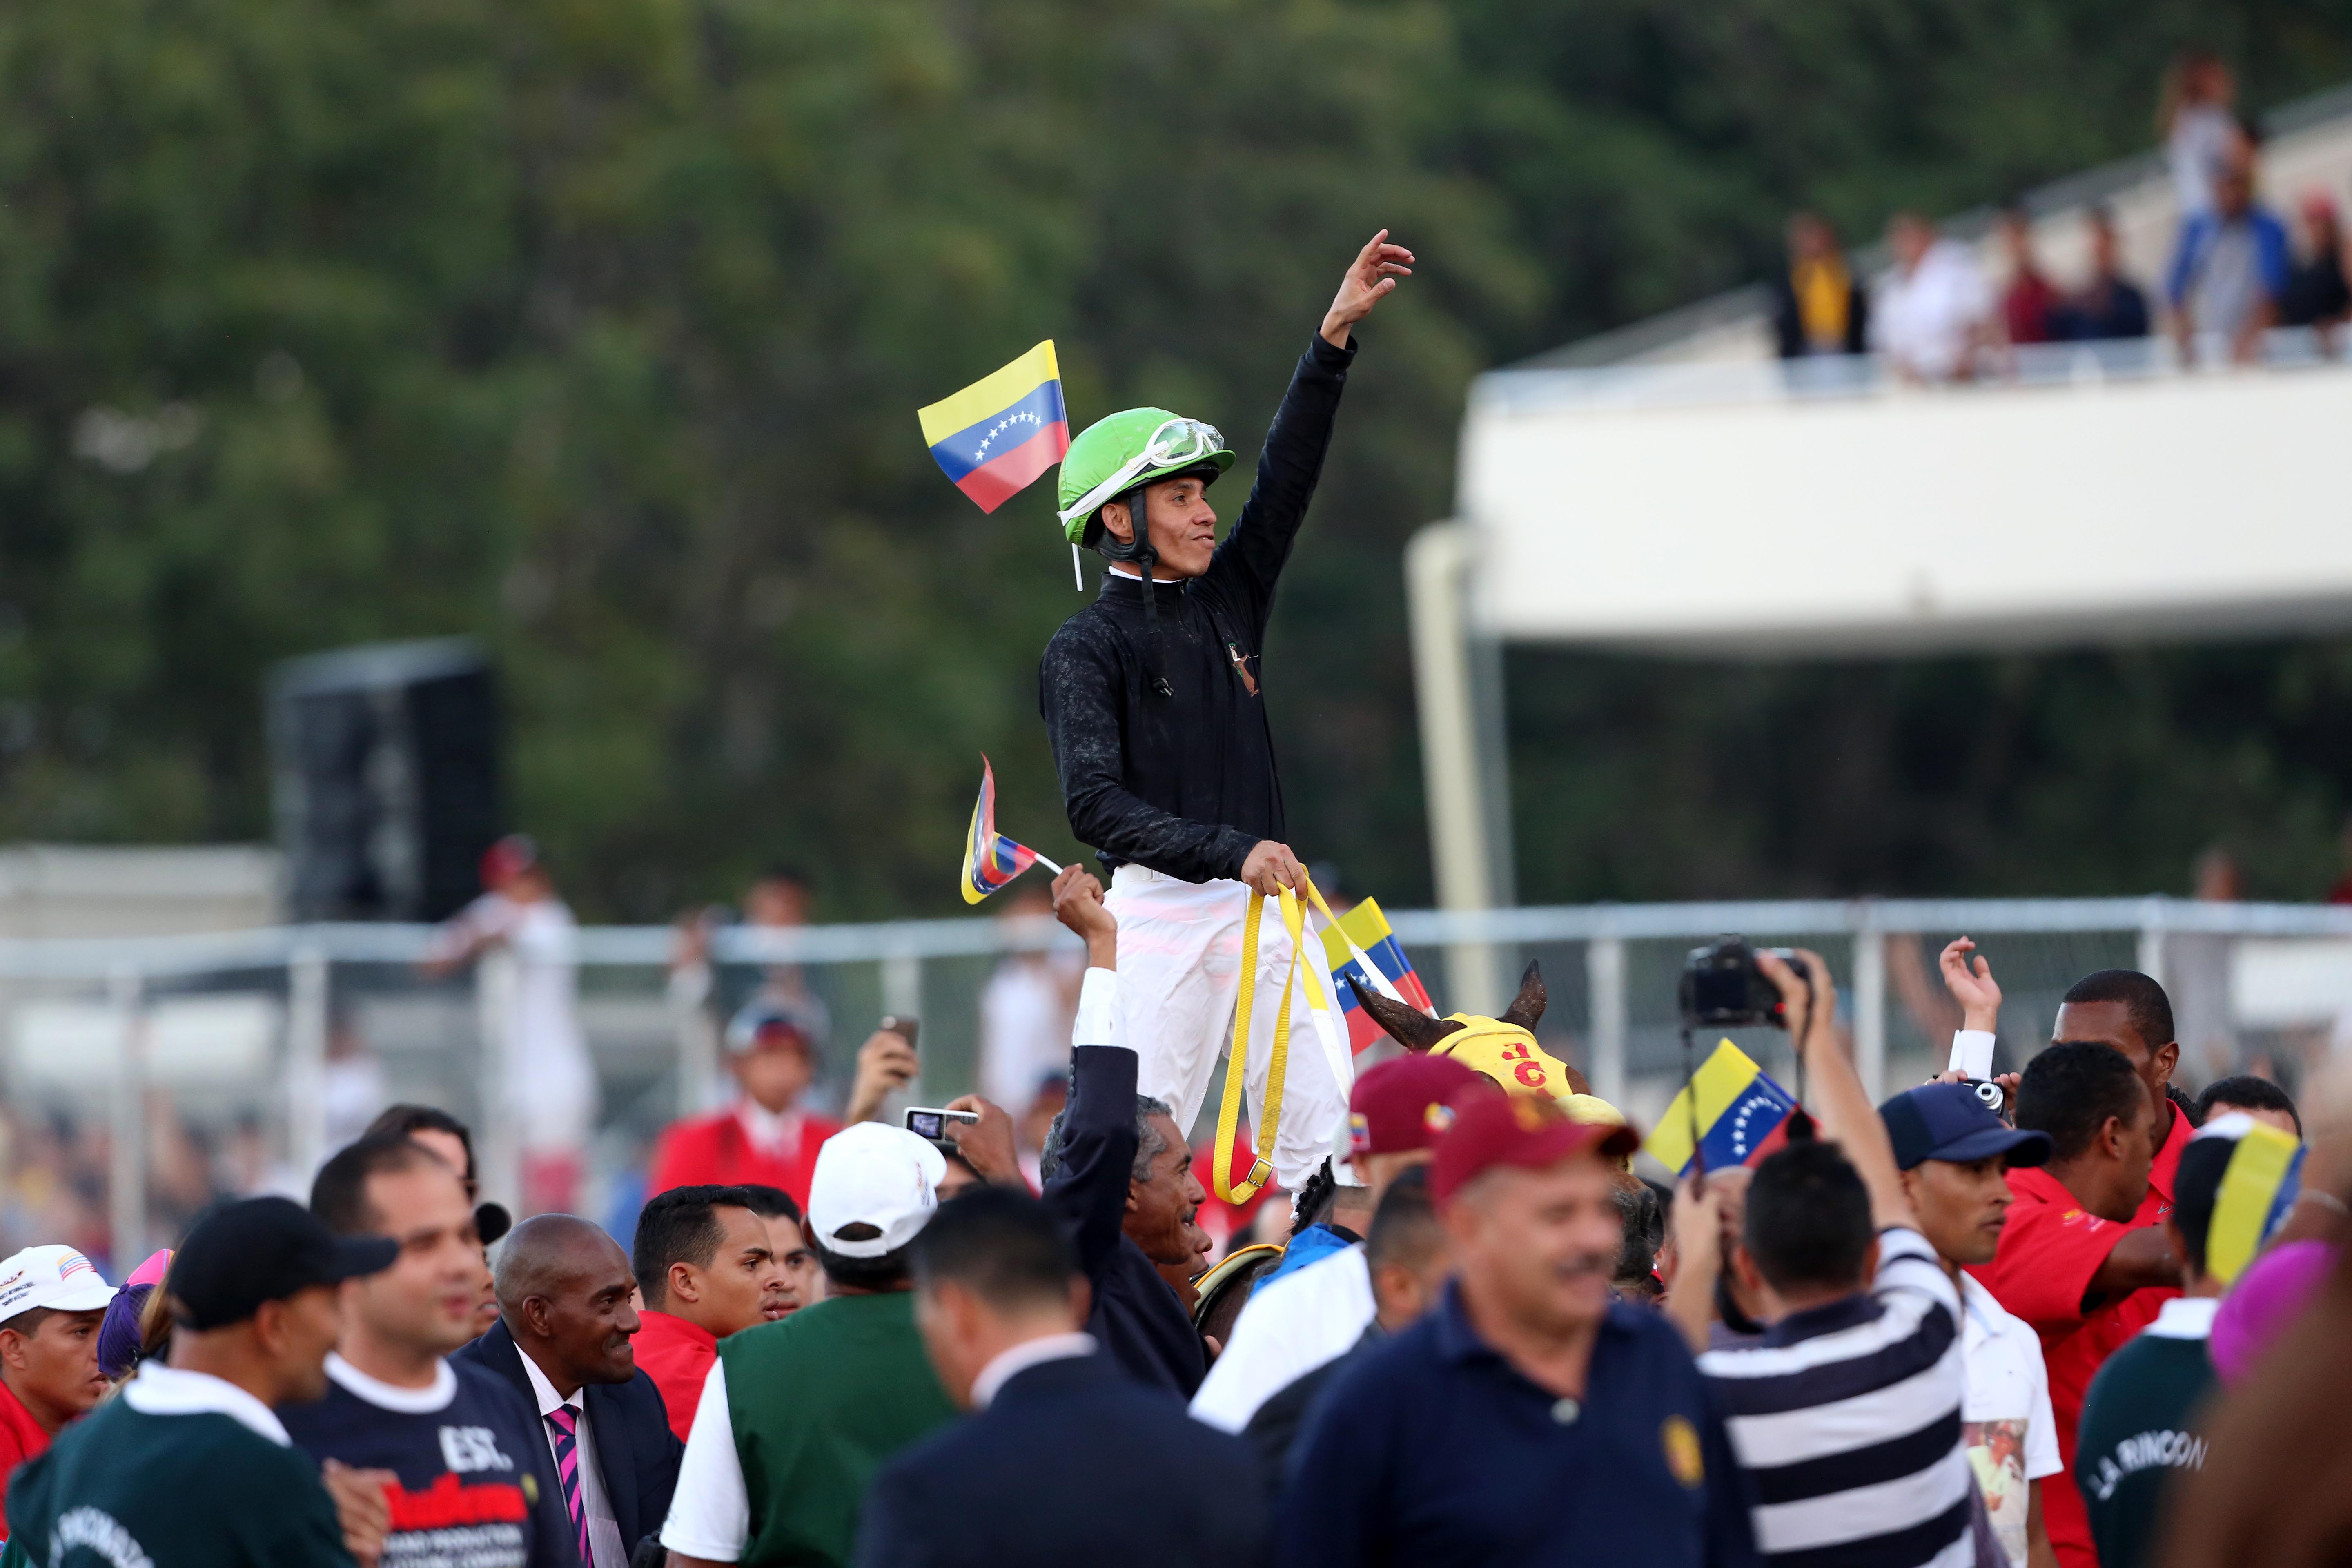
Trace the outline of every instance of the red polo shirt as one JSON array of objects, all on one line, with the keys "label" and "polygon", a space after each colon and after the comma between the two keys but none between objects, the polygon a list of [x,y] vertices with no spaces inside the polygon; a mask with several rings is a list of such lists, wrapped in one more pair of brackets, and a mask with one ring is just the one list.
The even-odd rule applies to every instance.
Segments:
[{"label": "red polo shirt", "polygon": [[804,1207],[818,1148],[841,1127],[825,1118],[805,1113],[800,1117],[798,1140],[774,1153],[755,1145],[738,1110],[730,1109],[709,1116],[680,1121],[664,1131],[651,1163],[647,1195],[685,1185],[755,1184],[780,1187]]},{"label": "red polo shirt", "polygon": [[641,1330],[631,1341],[636,1366],[652,1379],[664,1399],[671,1427],[682,1443],[688,1437],[707,1376],[717,1357],[717,1337],[688,1320],[648,1308],[641,1312]]},{"label": "red polo shirt", "polygon": [[2084,1294],[2116,1242],[2130,1229],[2157,1224],[2171,1211],[2179,1157],[2193,1131],[2177,1107],[2168,1106],[2172,1126],[2152,1165],[2147,1194],[2128,1226],[2090,1215],[2055,1177],[2038,1168],[2012,1170],[2006,1176],[2014,1197],[1993,1262],[1970,1270],[2009,1312],[2031,1324],[2041,1337],[2063,1471],[2042,1479],[2044,1522],[2063,1568],[2099,1568],[2084,1510],[2073,1480],[2077,1425],[2089,1384],[2106,1357],[2156,1318],[2165,1301],[2180,1294],[2177,1289],[2151,1287],[2101,1300],[2085,1314]]},{"label": "red polo shirt", "polygon": [[22,1463],[45,1452],[52,1439],[6,1385],[0,1381],[0,1539],[6,1539],[7,1530],[5,1515],[5,1486],[6,1480]]}]

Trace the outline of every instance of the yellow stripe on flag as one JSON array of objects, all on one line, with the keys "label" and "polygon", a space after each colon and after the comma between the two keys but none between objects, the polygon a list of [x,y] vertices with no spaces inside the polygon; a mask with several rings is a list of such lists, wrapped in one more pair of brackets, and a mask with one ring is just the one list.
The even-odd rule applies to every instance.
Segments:
[{"label": "yellow stripe on flag", "polygon": [[1334,972],[1345,965],[1350,958],[1349,942],[1367,952],[1393,934],[1375,900],[1367,897],[1324,928],[1321,935],[1330,967]]},{"label": "yellow stripe on flag", "polygon": [[1058,379],[1058,366],[1053,341],[1042,342],[1009,364],[943,400],[918,410],[926,444],[933,445],[1013,405],[1043,384]]},{"label": "yellow stripe on flag", "polygon": [[1694,1088],[1697,1094],[1696,1124],[1702,1135],[1748,1089],[1761,1071],[1758,1065],[1727,1038],[1724,1038],[1694,1074],[1692,1085],[1680,1089],[1643,1145],[1667,1171],[1679,1173],[1690,1161],[1694,1152],[1691,1095]]},{"label": "yellow stripe on flag", "polygon": [[2272,1209],[2301,1145],[2292,1135],[2263,1123],[2254,1123],[2238,1139],[2217,1194],[2207,1241],[2207,1271],[2225,1283],[2233,1282],[2260,1249]]}]

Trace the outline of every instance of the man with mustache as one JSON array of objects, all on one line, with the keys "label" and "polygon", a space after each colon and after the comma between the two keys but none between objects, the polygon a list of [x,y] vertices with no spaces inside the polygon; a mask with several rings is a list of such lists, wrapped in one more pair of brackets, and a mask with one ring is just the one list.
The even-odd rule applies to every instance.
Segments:
[{"label": "man with mustache", "polygon": [[675,1489],[684,1442],[669,1429],[663,1393],[635,1360],[633,1340],[641,1327],[630,1260],[602,1228],[576,1216],[546,1214],[525,1221],[511,1233],[500,1252],[496,1280],[501,1317],[498,1325],[452,1355],[452,1363],[474,1363],[499,1374],[539,1412],[561,1484],[567,1455],[576,1457],[565,1502],[579,1500],[576,1525],[589,1535],[581,1568],[625,1568],[638,1544],[659,1531]]},{"label": "man with mustache", "polygon": [[1622,1243],[1614,1163],[1638,1142],[1625,1125],[1574,1122],[1545,1094],[1467,1098],[1437,1145],[1427,1179],[1457,1270],[1434,1309],[1339,1374],[1308,1416],[1277,1519],[1278,1561],[1288,1568],[1354,1568],[1381,1563],[1508,1568],[1514,1565],[1640,1563],[1650,1568],[1753,1564],[1747,1489],[1732,1458],[1716,1400],[1672,1323],[1655,1311],[1618,1301],[1611,1287]]},{"label": "man with mustache", "polygon": [[[1096,878],[1073,866],[1053,883],[1055,915],[1087,942],[1087,963],[1074,1035],[1074,1045],[1068,1105],[1050,1133],[1043,1160],[1045,1201],[1068,1232],[1093,1295],[1087,1330],[1128,1375],[1190,1400],[1207,1371],[1207,1352],[1184,1303],[1161,1270],[1185,1278],[1202,1268],[1213,1242],[1196,1217],[1206,1194],[1192,1171],[1191,1150],[1167,1103],[1137,1092],[1138,1054],[1124,1046],[1106,1044],[1118,992],[1118,925]],[[1018,1181],[1018,1173],[982,1171],[992,1181]],[[965,1141],[967,1153],[980,1152],[976,1142]]]}]

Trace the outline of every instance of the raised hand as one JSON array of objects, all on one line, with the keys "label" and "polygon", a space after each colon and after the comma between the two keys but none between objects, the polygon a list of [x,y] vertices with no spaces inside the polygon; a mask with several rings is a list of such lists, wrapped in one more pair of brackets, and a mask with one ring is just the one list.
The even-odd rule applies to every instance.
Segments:
[{"label": "raised hand", "polygon": [[1963,1029],[1991,1033],[1997,1031],[1998,1015],[2002,997],[2000,988],[1991,975],[1988,961],[1980,955],[1969,959],[1977,947],[1972,939],[1963,935],[1947,945],[1939,956],[1939,967],[1948,990],[1963,1009]]},{"label": "raised hand", "polygon": [[879,1028],[867,1038],[857,1054],[846,1119],[852,1124],[876,1119],[887,1096],[907,1087],[919,1071],[919,1060],[915,1048],[900,1032]]},{"label": "raised hand", "polygon": [[1055,918],[1087,942],[1089,967],[1116,969],[1117,919],[1108,909],[1099,879],[1075,864],[1056,876],[1051,887]]},{"label": "raised hand", "polygon": [[1349,267],[1320,328],[1320,335],[1336,348],[1347,348],[1353,325],[1366,317],[1377,303],[1395,288],[1399,278],[1410,276],[1414,257],[1410,250],[1388,241],[1389,231],[1383,228],[1369,241]]}]

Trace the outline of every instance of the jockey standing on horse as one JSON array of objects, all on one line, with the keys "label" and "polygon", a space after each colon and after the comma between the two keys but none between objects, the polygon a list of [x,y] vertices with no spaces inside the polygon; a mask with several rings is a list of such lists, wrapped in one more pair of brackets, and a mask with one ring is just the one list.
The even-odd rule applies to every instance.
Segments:
[{"label": "jockey standing on horse", "polygon": [[[1192,1127],[1234,1022],[1249,895],[1305,889],[1307,874],[1288,846],[1259,662],[1275,589],[1318,479],[1354,346],[1351,330],[1410,272],[1413,256],[1381,231],[1354,258],[1271,424],[1250,495],[1221,543],[1206,490],[1235,460],[1216,428],[1157,407],[1127,410],[1095,423],[1074,441],[1060,468],[1059,510],[1070,542],[1095,550],[1109,562],[1098,597],[1062,625],[1040,662],[1040,698],[1074,834],[1112,871],[1107,902],[1118,921],[1118,995],[1111,1042],[1138,1051],[1139,1092],[1167,1101],[1180,1128]],[[1328,1153],[1347,1106],[1346,1065],[1327,1056],[1302,995],[1290,1010],[1291,1037],[1273,1163],[1276,1180],[1296,1193]],[[1261,1128],[1278,1002],[1292,949],[1280,919],[1262,920],[1245,1089]]]}]

